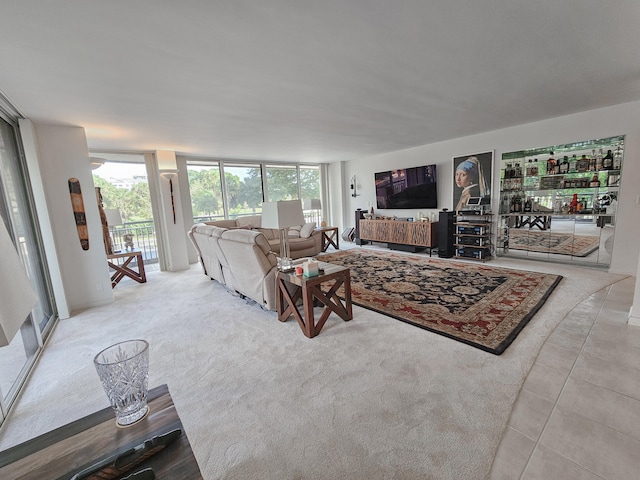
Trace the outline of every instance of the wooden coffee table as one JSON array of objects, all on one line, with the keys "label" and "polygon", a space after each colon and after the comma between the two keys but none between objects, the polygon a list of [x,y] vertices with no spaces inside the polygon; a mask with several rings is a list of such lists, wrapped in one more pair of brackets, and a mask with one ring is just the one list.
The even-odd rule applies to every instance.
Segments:
[{"label": "wooden coffee table", "polygon": [[117,427],[113,410],[109,407],[11,448],[0,453],[0,479],[62,479],[67,480],[80,470],[114,454],[122,453],[154,436],[175,429],[182,429],[181,435],[164,449],[150,457],[124,476],[146,468],[153,468],[157,480],[179,478],[202,479],[200,471],[166,385],[162,385],[149,391],[148,400],[150,411],[147,417],[130,427],[122,428]]},{"label": "wooden coffee table", "polygon": [[[324,271],[317,276],[309,277],[297,275],[293,272],[278,272],[276,279],[276,307],[279,321],[285,322],[291,315],[295,317],[304,334],[310,339],[319,334],[329,316],[333,312],[346,322],[353,318],[352,309],[350,275],[350,268],[319,262],[319,267]],[[314,304],[316,301],[325,306],[316,324],[314,317]],[[337,290],[344,285],[344,302],[338,297]],[[299,310],[296,303],[301,297],[303,301],[303,314]]]}]

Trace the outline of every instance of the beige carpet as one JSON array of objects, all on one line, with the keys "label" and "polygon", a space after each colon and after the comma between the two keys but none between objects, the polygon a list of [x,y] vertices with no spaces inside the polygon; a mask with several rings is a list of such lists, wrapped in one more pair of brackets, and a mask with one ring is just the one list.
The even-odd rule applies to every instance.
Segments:
[{"label": "beige carpet", "polygon": [[280,324],[274,312],[266,312],[226,292],[219,284],[206,278],[197,266],[186,272],[171,273],[151,272],[145,285],[121,282],[113,305],[91,309],[60,322],[21,398],[0,433],[0,450],[108,406],[92,363],[93,356],[105,346],[129,338],[146,338],[151,344],[150,386],[168,384],[205,479],[485,479],[522,382],[543,342],[553,328],[579,300],[622,277],[595,270],[506,259],[492,262],[496,266],[519,266],[551,273],[561,273],[565,278],[531,322],[502,356],[496,356],[356,306],[353,320],[347,323],[332,315],[318,338],[306,339],[294,319]]}]

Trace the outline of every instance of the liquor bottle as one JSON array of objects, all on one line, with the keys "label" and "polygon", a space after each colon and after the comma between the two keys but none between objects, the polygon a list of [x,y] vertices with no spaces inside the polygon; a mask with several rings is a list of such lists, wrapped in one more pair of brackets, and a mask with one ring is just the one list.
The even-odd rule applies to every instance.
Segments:
[{"label": "liquor bottle", "polygon": [[532,172],[531,175],[534,176],[538,176],[539,172],[538,160],[536,157],[533,162],[531,172]]},{"label": "liquor bottle", "polygon": [[597,172],[596,174],[595,172],[594,175],[592,179],[589,184],[590,187],[599,187],[600,185],[600,183]]},{"label": "liquor bottle", "polygon": [[522,205],[521,198],[519,195],[516,195],[515,199],[514,208],[514,212],[516,213],[520,213],[522,209]]},{"label": "liquor bottle", "polygon": [[623,154],[620,146],[618,146],[615,153],[614,154],[613,169],[619,170],[621,168],[622,158]]},{"label": "liquor bottle", "polygon": [[561,174],[565,174],[568,173],[569,169],[569,165],[568,156],[565,155],[561,164],[560,165],[560,172]]},{"label": "liquor bottle", "polygon": [[588,171],[589,161],[586,157],[587,156],[583,154],[581,158],[581,159],[578,160],[577,165],[577,172],[581,172],[580,173]]},{"label": "liquor bottle", "polygon": [[532,210],[532,204],[531,199],[532,198],[528,197],[527,198],[524,205],[524,212],[531,212]]},{"label": "liquor bottle", "polygon": [[613,168],[614,158],[611,150],[608,150],[606,155],[603,159],[603,169],[608,170],[614,169]]},{"label": "liquor bottle", "polygon": [[600,150],[595,156],[595,168],[592,170],[590,167],[589,171],[593,172],[594,171],[598,172],[603,169],[602,168],[602,149],[600,149]]},{"label": "liquor bottle", "polygon": [[553,157],[553,151],[551,151],[547,160],[547,174],[550,175],[554,174],[554,170],[556,162],[554,158]]},{"label": "liquor bottle", "polygon": [[579,200],[578,202],[577,194],[573,194],[572,200],[571,201],[569,205],[569,213],[575,214],[577,211]]},{"label": "liquor bottle", "polygon": [[509,213],[510,211],[509,199],[507,195],[504,195],[503,198],[500,210],[501,210],[501,213]]},{"label": "liquor bottle", "polygon": [[574,153],[569,164],[569,172],[573,172],[572,173],[577,171],[577,166],[578,160],[575,154]]}]

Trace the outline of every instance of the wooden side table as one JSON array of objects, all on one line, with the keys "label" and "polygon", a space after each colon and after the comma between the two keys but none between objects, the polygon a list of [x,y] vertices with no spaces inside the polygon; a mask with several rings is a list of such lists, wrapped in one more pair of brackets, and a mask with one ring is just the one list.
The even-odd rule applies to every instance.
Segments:
[{"label": "wooden side table", "polygon": [[0,478],[7,479],[69,479],[77,472],[101,460],[126,451],[151,437],[176,429],[182,429],[181,436],[161,451],[148,458],[128,474],[147,468],[153,468],[157,479],[173,479],[178,478],[203,479],[200,471],[166,385],[162,385],[149,391],[148,400],[150,412],[146,418],[127,428],[116,427],[115,415],[111,407],[102,410],[13,447],[0,453]]},{"label": "wooden side table", "polygon": [[515,228],[523,228],[527,226],[532,230],[535,226],[541,230],[545,230],[549,229],[551,225],[551,220],[553,218],[549,215],[521,215],[515,217]]},{"label": "wooden side table", "polygon": [[[145,283],[146,281],[142,251],[135,249],[131,251],[124,251],[112,254],[107,256],[108,264],[114,271],[111,277],[112,289],[126,276],[139,283]],[[138,271],[136,271],[128,266],[135,258]],[[121,265],[116,261],[112,262],[111,260],[115,260],[118,259],[126,259]]]},{"label": "wooden side table", "polygon": [[[291,315],[295,317],[304,334],[310,338],[318,335],[332,312],[341,317],[345,322],[353,318],[351,295],[350,272],[349,268],[339,266],[319,261],[320,268],[324,271],[317,276],[307,277],[290,272],[278,272],[276,279],[276,308],[279,320],[285,322]],[[325,306],[316,324],[314,318],[314,304],[316,300]],[[337,290],[344,285],[345,298],[344,303],[337,295]],[[303,315],[299,310],[296,303],[301,297],[303,301]],[[328,289],[323,291],[321,285],[331,282]]]},{"label": "wooden side table", "polygon": [[326,252],[329,246],[332,245],[335,249],[339,250],[339,242],[338,227],[322,227],[316,230],[321,231],[322,239],[322,252]]}]

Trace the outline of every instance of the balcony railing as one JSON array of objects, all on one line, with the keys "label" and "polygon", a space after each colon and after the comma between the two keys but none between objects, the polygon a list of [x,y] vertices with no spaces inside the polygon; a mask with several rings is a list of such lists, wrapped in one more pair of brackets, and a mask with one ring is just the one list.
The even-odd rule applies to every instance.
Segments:
[{"label": "balcony railing", "polygon": [[[122,235],[128,234],[132,234],[134,247],[142,251],[144,264],[153,264],[159,262],[155,228],[153,221],[149,221],[127,222],[122,225],[110,226],[109,230],[111,234],[113,250],[125,250],[126,246]],[[318,227],[321,219],[317,211],[303,211],[305,222],[310,222],[315,221]],[[213,215],[209,216],[198,216],[193,218],[195,223],[224,220],[224,215]],[[230,218],[238,218],[236,217],[255,215],[255,213],[241,215],[235,215]]]},{"label": "balcony railing", "polygon": [[122,235],[129,234],[133,234],[132,240],[135,248],[142,251],[143,259],[145,264],[152,264],[158,262],[158,255],[155,228],[153,221],[140,221],[136,222],[127,222],[122,225],[110,226],[109,229],[111,234],[113,250],[125,250],[126,246]]}]

